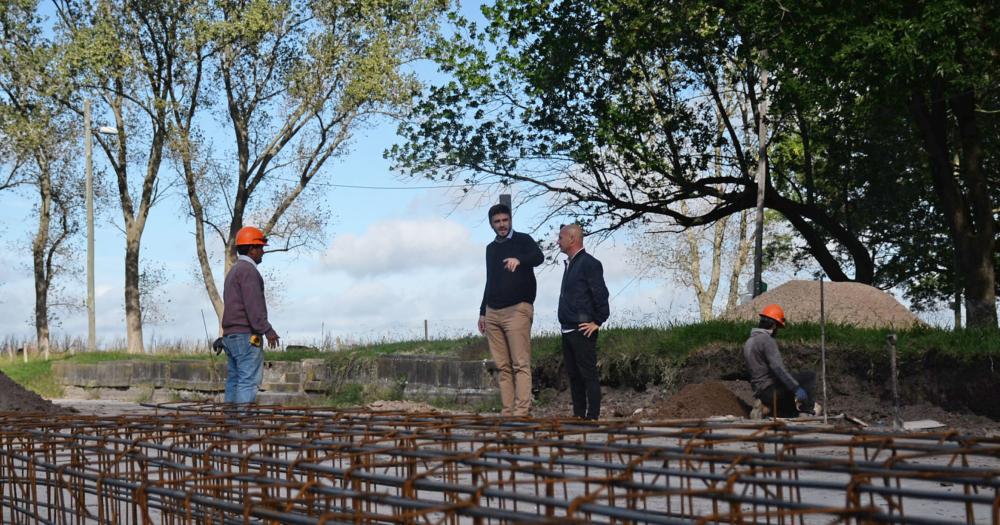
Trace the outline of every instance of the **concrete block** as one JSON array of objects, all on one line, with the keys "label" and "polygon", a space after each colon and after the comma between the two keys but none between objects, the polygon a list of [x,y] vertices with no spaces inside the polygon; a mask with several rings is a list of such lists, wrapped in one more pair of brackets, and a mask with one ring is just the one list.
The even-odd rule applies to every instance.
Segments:
[{"label": "concrete block", "polygon": [[226,362],[215,363],[203,360],[181,360],[170,362],[168,378],[164,387],[178,390],[213,391],[223,391],[226,374]]},{"label": "concrete block", "polygon": [[[113,361],[102,363],[89,364],[67,363],[54,363],[53,374],[62,384],[86,387],[102,387],[125,388],[131,385],[132,361]],[[56,364],[62,365],[56,368]]]},{"label": "concrete block", "polygon": [[456,360],[452,358],[431,356],[395,356],[380,358],[377,362],[377,374],[379,379],[390,383],[405,377],[409,386],[424,386],[436,388],[471,390],[492,388],[490,375],[485,369],[481,360]]},{"label": "concrete block", "polygon": [[264,362],[263,377],[263,383],[281,383],[292,382],[285,377],[290,374],[301,375],[302,367],[301,363],[297,362],[274,361]]},{"label": "concrete block", "polygon": [[261,386],[262,390],[269,392],[292,393],[300,392],[302,386],[298,383],[263,383]]},{"label": "concrete block", "polygon": [[132,384],[149,384],[158,387],[162,387],[165,383],[168,376],[169,363],[161,361],[134,361],[132,365]]}]

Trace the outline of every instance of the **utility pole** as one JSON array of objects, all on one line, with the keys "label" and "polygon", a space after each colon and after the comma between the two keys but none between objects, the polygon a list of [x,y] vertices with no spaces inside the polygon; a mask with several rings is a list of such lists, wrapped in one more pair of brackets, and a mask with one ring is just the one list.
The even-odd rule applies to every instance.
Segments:
[{"label": "utility pole", "polygon": [[91,106],[89,100],[84,100],[84,134],[85,156],[85,191],[87,234],[87,298],[88,328],[87,351],[94,352],[96,344],[95,293],[94,262],[94,221],[93,198],[92,145],[91,116]]},{"label": "utility pole", "polygon": [[[89,100],[84,100],[84,107],[85,183],[86,220],[87,224],[87,294],[88,332],[87,351],[93,353],[96,349],[96,327],[94,243],[95,241],[94,226],[92,145],[93,132],[91,114],[91,105]],[[117,128],[103,126],[98,129],[98,133],[112,135],[117,134]]]},{"label": "utility pole", "polygon": [[[757,206],[756,213],[753,294],[755,298],[763,293],[762,276],[764,204],[767,181],[767,126],[766,122],[768,109],[766,95],[768,76],[767,70],[760,67],[760,96],[758,102],[758,163],[756,176],[757,180]],[[766,58],[766,52],[761,54]]]},{"label": "utility pole", "polygon": [[499,203],[502,204],[506,205],[508,208],[512,210],[512,201],[511,194],[501,194],[499,197]]}]

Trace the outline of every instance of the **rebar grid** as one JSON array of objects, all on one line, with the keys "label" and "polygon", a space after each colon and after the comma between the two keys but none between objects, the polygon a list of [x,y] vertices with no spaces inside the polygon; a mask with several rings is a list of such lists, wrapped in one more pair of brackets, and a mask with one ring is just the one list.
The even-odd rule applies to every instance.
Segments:
[{"label": "rebar grid", "polygon": [[471,415],[413,414],[256,406],[237,411],[220,405],[158,404],[156,412],[113,417],[0,414],[0,497],[4,523],[99,524],[280,523],[697,523],[1000,523],[1000,440],[961,436],[953,432],[932,434],[867,433],[816,426],[697,421],[587,423],[573,420],[526,420]]}]

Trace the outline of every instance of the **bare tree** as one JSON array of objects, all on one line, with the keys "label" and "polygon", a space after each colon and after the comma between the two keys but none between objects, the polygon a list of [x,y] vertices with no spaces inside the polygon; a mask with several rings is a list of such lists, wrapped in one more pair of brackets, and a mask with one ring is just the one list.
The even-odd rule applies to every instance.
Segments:
[{"label": "bare tree", "polygon": [[[746,271],[752,242],[747,225],[747,211],[740,214],[725,218],[705,227],[694,227],[681,230],[668,224],[648,224],[638,234],[633,244],[632,264],[659,274],[668,275],[676,282],[694,291],[701,321],[707,321],[716,318],[718,294],[724,283],[728,291],[721,311],[733,307],[738,301],[740,282]],[[681,210],[686,214],[696,210]]]},{"label": "bare tree", "polygon": [[246,223],[254,223],[273,239],[270,251],[288,251],[320,240],[328,215],[322,200],[306,190],[322,174],[329,160],[345,153],[354,134],[377,118],[397,113],[407,106],[417,86],[414,75],[406,72],[404,65],[423,56],[430,37],[437,31],[439,18],[448,2],[444,0],[389,1],[363,0],[358,2],[278,0],[257,2],[223,1],[213,4],[207,47],[197,58],[204,67],[197,78],[209,78],[213,89],[225,95],[225,122],[232,132],[231,157],[216,161],[191,119],[198,99],[174,97],[174,124],[180,132],[175,149],[195,227],[196,250],[202,281],[220,320],[223,304],[212,270],[208,239],[213,232],[224,247],[224,273],[235,260],[233,245],[236,232]]},{"label": "bare tree", "polygon": [[[99,101],[96,113],[110,116],[118,130],[113,138],[97,137],[97,143],[104,152],[114,172],[125,240],[124,299],[128,353],[143,352],[140,255],[142,237],[150,210],[161,195],[160,170],[171,129],[170,111],[171,93],[192,89],[186,47],[191,45],[198,12],[203,3],[178,0],[157,1],[127,0],[121,3],[99,0],[95,6],[87,0],[56,0],[60,21],[61,36],[69,47],[73,64],[80,72],[78,82],[84,96],[93,96]],[[69,100],[70,107],[79,108],[78,100]]]},{"label": "bare tree", "polygon": [[48,358],[50,346],[50,324],[55,317],[52,308],[69,305],[57,301],[53,305],[53,289],[55,277],[65,271],[64,260],[71,256],[70,241],[79,230],[78,215],[81,202],[79,195],[79,178],[72,169],[77,133],[76,127],[64,107],[56,102],[65,86],[58,65],[59,49],[41,38],[41,30],[34,19],[35,7],[33,2],[13,4],[4,9],[0,18],[0,31],[4,36],[0,54],[0,141],[6,146],[5,164],[8,169],[0,189],[20,185],[31,188],[36,199],[34,208],[37,224],[30,242],[34,283],[34,308],[32,323],[36,329],[36,348]]}]

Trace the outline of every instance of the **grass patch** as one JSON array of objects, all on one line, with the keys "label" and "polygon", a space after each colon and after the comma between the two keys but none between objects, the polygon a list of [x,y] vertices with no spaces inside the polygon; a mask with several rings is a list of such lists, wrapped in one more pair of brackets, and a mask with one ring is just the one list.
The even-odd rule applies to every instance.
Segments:
[{"label": "grass patch", "polygon": [[344,383],[338,384],[328,393],[325,405],[338,408],[362,406],[375,401],[399,401],[404,399],[405,380],[391,385],[372,383]]},{"label": "grass patch", "polygon": [[469,336],[455,339],[437,339],[380,343],[358,346],[335,352],[339,353],[348,353],[361,357],[378,357],[386,355],[452,355],[457,353],[462,349],[477,342],[479,337]]},{"label": "grass patch", "polygon": [[280,351],[265,351],[264,359],[267,361],[301,361],[305,359],[324,358],[329,355],[329,352],[324,352],[320,350],[311,348],[297,347],[297,348]]},{"label": "grass patch", "polygon": [[0,371],[22,386],[46,398],[58,398],[63,396],[63,388],[55,380],[52,374],[51,361],[36,360],[25,363],[21,359],[0,358]]},{"label": "grass patch", "polygon": [[85,364],[93,364],[111,361],[162,361],[185,360],[200,360],[211,359],[215,357],[214,353],[166,353],[144,354],[130,354],[126,352],[114,351],[109,352],[91,352],[77,353],[73,355],[55,359],[53,360],[63,360],[70,363]]}]

